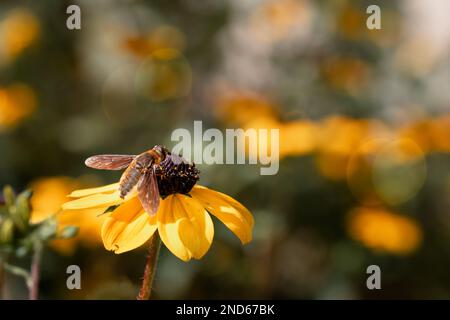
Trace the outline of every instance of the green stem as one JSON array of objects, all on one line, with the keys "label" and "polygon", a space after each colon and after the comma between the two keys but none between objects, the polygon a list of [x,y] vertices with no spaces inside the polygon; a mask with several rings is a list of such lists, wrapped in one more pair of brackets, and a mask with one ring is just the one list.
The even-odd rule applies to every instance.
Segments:
[{"label": "green stem", "polygon": [[4,269],[7,273],[8,272],[13,275],[23,278],[28,288],[32,287],[31,286],[31,278],[30,273],[26,270],[20,267],[13,265],[7,264],[9,263],[4,263]]},{"label": "green stem", "polygon": [[157,265],[159,252],[161,244],[159,237],[156,231],[151,238],[150,241],[149,251],[148,254],[141,288],[138,295],[137,300],[149,300],[151,296],[152,287]]}]

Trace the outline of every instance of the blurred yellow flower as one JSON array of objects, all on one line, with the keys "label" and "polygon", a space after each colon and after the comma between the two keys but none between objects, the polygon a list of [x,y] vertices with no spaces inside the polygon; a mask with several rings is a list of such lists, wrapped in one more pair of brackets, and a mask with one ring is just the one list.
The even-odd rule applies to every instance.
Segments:
[{"label": "blurred yellow flower", "polygon": [[432,119],[427,118],[423,118],[416,121],[408,125],[398,129],[398,136],[401,138],[408,138],[416,142],[424,152],[428,152],[432,151],[433,147],[433,142],[432,131],[433,123]]},{"label": "blurred yellow flower", "polygon": [[83,209],[94,208],[103,210],[111,206],[118,206],[108,216],[103,225],[101,234],[105,248],[113,251],[117,254],[132,250],[142,245],[153,236],[156,230],[167,248],[176,256],[184,261],[202,258],[212,244],[214,229],[210,213],[223,222],[244,244],[251,241],[254,222],[252,215],[244,206],[232,198],[222,193],[200,186],[196,186],[187,194],[175,193],[161,199],[157,213],[152,217],[143,209],[136,192],[133,192],[123,200],[119,195],[119,184],[118,183],[96,188],[73,191],[69,196],[77,199],[63,204],[63,209]]},{"label": "blurred yellow flower", "polygon": [[385,9],[383,10],[382,27],[383,30],[389,30],[386,32],[376,32],[367,28],[366,21],[369,15],[366,12],[366,8],[364,5],[360,6],[355,1],[339,1],[337,6],[341,6],[339,14],[333,15],[337,17],[336,26],[337,24],[337,30],[341,36],[349,40],[356,41],[371,41],[380,46],[389,46],[393,44],[398,44],[398,39],[400,34],[401,26],[398,22],[401,18],[395,12]]},{"label": "blurred yellow flower", "polygon": [[347,226],[349,235],[355,240],[359,241],[369,248],[399,255],[409,254],[415,251],[422,241],[422,232],[420,226],[411,218],[387,211],[380,208],[359,207],[351,211],[348,219]]},{"label": "blurred yellow flower", "polygon": [[422,118],[399,129],[397,134],[402,138],[408,138],[416,142],[423,151],[428,153],[431,152],[441,152],[446,153],[450,152],[450,115],[442,115],[435,118]]},{"label": "blurred yellow flower", "polygon": [[450,153],[450,115],[445,115],[434,119],[433,120],[430,125],[430,134],[432,142],[432,147],[433,151],[437,152]]},{"label": "blurred yellow flower", "polygon": [[163,52],[168,52],[167,49],[175,51],[182,51],[185,46],[185,38],[182,32],[181,32],[176,28],[171,26],[161,25],[152,30],[150,33],[144,36],[140,36],[132,35],[126,38],[123,43],[123,47],[132,54],[140,58],[145,58],[151,55],[159,55]]},{"label": "blurred yellow flower", "polygon": [[[312,153],[317,146],[317,126],[312,122],[305,120],[298,120],[287,122],[281,122],[276,117],[271,115],[273,109],[267,109],[267,113],[254,110],[249,112],[249,110],[238,116],[239,112],[236,111],[236,116],[232,116],[235,121],[239,122],[245,130],[250,129],[266,129],[268,130],[279,129],[279,141],[274,141],[279,144],[279,157],[282,158],[290,156],[299,156]],[[265,146],[268,155],[272,149],[272,143],[270,136],[260,136],[258,139],[258,146],[255,151],[261,150]],[[248,153],[248,156],[258,156],[258,154],[252,154]],[[248,152],[252,151],[246,145]],[[252,112],[255,112],[253,117],[251,117]],[[256,109],[260,108],[259,105]]]},{"label": "blurred yellow flower", "polygon": [[[249,92],[235,92],[231,91],[224,95],[219,97],[217,105],[217,114],[224,122],[228,124],[241,126],[245,129],[279,129],[280,137],[279,154],[280,158],[288,156],[297,156],[310,153],[315,150],[317,143],[317,128],[314,123],[306,120],[297,120],[289,122],[283,122],[278,119],[277,108],[264,97],[255,93]],[[267,146],[267,151],[271,151],[271,142],[269,137],[265,142],[261,136],[257,143]],[[256,149],[260,151],[260,146]]]},{"label": "blurred yellow flower", "polygon": [[280,157],[287,156],[298,156],[307,154],[311,153],[316,150],[317,144],[318,128],[313,122],[302,120],[290,121],[292,122],[283,123],[280,127]]},{"label": "blurred yellow flower", "polygon": [[349,39],[353,40],[357,40],[362,37],[366,35],[366,21],[367,17],[361,9],[349,6],[342,10],[338,16],[337,23],[338,29],[342,35]]},{"label": "blurred yellow flower", "polygon": [[[321,175],[332,180],[343,180],[347,178],[358,184],[362,181],[358,176],[352,173],[351,163],[352,159],[370,160],[366,165],[366,174],[363,180],[372,175],[372,161],[380,147],[390,141],[397,140],[415,142],[421,153],[407,149],[401,147],[397,155],[403,157],[397,160],[405,167],[409,160],[420,161],[427,152],[450,152],[450,116],[445,115],[432,119],[421,119],[400,128],[389,125],[377,119],[360,119],[337,115],[331,115],[319,121],[301,120],[282,121],[279,116],[277,107],[271,103],[263,96],[256,93],[236,90],[228,90],[225,94],[219,95],[216,102],[216,111],[219,118],[227,124],[240,126],[246,129],[279,129],[280,137],[279,154],[281,158],[292,156],[301,156],[309,154],[315,154],[315,163]],[[378,202],[376,194],[362,194],[357,196],[361,199]],[[266,142],[259,139],[258,144],[263,143],[270,150],[271,142],[269,138]],[[413,188],[411,183],[408,187]],[[356,152],[359,158],[355,157]]]},{"label": "blurred yellow flower", "polygon": [[315,158],[315,164],[320,174],[324,177],[331,180],[337,181],[345,179],[346,175],[346,172],[349,160],[350,159],[348,155],[346,155],[335,153],[318,153]]},{"label": "blurred yellow flower", "polygon": [[71,254],[75,248],[77,243],[80,242],[88,246],[97,246],[101,241],[99,231],[104,220],[104,217],[96,217],[104,211],[94,209],[88,210],[81,210],[66,212],[61,210],[61,206],[67,199],[66,195],[72,191],[84,185],[77,180],[69,177],[59,176],[55,177],[48,177],[37,179],[30,184],[30,188],[33,192],[33,196],[31,199],[32,210],[31,219],[31,223],[37,223],[55,214],[58,221],[58,226],[61,228],[67,225],[74,225],[80,227],[80,229],[77,236],[71,239],[57,240],[52,241],[52,246],[61,253]]},{"label": "blurred yellow flower", "polygon": [[334,153],[344,155],[348,155],[354,152],[354,151],[362,142],[366,140],[370,133],[371,129],[371,121],[366,119],[354,119],[342,116],[331,116],[324,119],[320,125],[320,130],[318,131],[319,139],[319,144],[318,148],[320,152]]},{"label": "blurred yellow flower", "polygon": [[21,54],[23,50],[35,43],[39,36],[40,30],[40,24],[36,17],[27,9],[16,9],[7,14],[4,20],[0,22],[0,62],[5,61],[7,62]]},{"label": "blurred yellow flower", "polygon": [[235,124],[250,127],[249,123],[260,118],[267,119],[276,119],[277,115],[275,106],[269,102],[266,98],[256,93],[250,92],[241,92],[230,90],[218,97],[216,104],[216,111],[219,118],[227,124]]},{"label": "blurred yellow flower", "polygon": [[365,119],[353,119],[341,116],[332,116],[327,118],[319,125],[318,136],[318,144],[317,149],[318,153],[316,157],[316,164],[320,172],[323,176],[333,180],[340,180],[346,178],[348,162],[351,156],[358,148],[362,142],[368,139],[371,131],[371,122]]},{"label": "blurred yellow flower", "polygon": [[32,182],[29,186],[33,193],[33,196],[31,200],[32,210],[31,223],[39,223],[60,210],[62,204],[66,198],[67,193],[79,187],[79,183],[72,178],[61,176],[54,177],[50,177],[40,178]]},{"label": "blurred yellow flower", "polygon": [[33,112],[36,106],[36,97],[32,88],[24,84],[17,83],[5,88],[0,88],[0,129],[7,129],[12,128]]}]

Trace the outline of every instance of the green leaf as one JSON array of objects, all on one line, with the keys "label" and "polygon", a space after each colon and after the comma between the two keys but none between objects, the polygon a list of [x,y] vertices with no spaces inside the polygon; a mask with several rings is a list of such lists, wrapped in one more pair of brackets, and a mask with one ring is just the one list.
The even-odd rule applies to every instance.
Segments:
[{"label": "green leaf", "polygon": [[0,226],[0,243],[4,244],[12,241],[14,237],[14,222],[10,219],[8,218],[3,221],[2,222]]},{"label": "green leaf", "polygon": [[31,192],[29,191],[24,191],[17,196],[16,203],[17,212],[16,213],[18,217],[18,219],[21,219],[24,224],[28,225],[31,210],[30,203],[29,201],[31,196]]},{"label": "green leaf", "polygon": [[9,215],[10,217],[13,221],[15,225],[20,231],[24,232],[27,230],[28,224],[27,222],[23,220],[19,213],[17,206],[13,206],[9,207]]},{"label": "green leaf", "polygon": [[33,234],[29,234],[29,235],[19,240],[19,242],[14,245],[15,249],[15,255],[20,258],[27,256],[31,251],[33,246],[33,241],[35,241],[35,235],[33,238]]},{"label": "green leaf", "polygon": [[65,239],[72,238],[76,236],[79,230],[79,227],[75,226],[65,226],[61,231],[58,237],[58,238]]},{"label": "green leaf", "polygon": [[36,233],[38,238],[43,241],[51,239],[56,237],[57,231],[57,225],[56,221],[54,218],[46,220],[37,228]]},{"label": "green leaf", "polygon": [[27,256],[27,255],[30,251],[30,246],[26,245],[21,245],[23,246],[19,246],[15,251],[16,256],[20,258]]},{"label": "green leaf", "polygon": [[33,192],[30,190],[25,190],[23,191],[16,197],[19,198],[21,197],[26,199],[29,200],[31,199]]}]

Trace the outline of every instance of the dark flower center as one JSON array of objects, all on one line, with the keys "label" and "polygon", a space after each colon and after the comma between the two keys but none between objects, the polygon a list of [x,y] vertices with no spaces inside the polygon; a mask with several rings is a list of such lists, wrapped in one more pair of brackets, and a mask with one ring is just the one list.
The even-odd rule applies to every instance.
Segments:
[{"label": "dark flower center", "polygon": [[156,173],[160,196],[163,198],[171,194],[179,193],[186,194],[190,191],[199,179],[199,175],[200,171],[195,167],[195,164],[191,164],[180,156],[172,154],[167,151],[164,159],[156,166]]}]

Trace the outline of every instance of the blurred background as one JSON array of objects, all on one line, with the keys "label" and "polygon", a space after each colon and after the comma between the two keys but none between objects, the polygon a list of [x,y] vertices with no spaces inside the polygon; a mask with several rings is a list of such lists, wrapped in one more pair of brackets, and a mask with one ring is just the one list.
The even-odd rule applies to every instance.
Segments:
[{"label": "blurred background", "polygon": [[[67,194],[78,188],[97,186],[117,181],[120,173],[91,170],[84,166],[84,159],[91,154],[110,153],[136,154],[161,143],[173,147],[169,134],[176,128],[192,128],[194,120],[203,120],[203,128],[280,128],[280,169],[276,176],[261,176],[255,165],[200,165],[201,184],[231,195],[249,208],[255,217],[254,240],[245,247],[216,219],[214,245],[202,260],[183,263],[163,248],[154,288],[154,298],[310,298],[314,299],[397,298],[450,298],[450,27],[450,2],[445,0],[363,1],[260,0],[200,1],[191,0],[65,1],[13,1],[0,2],[0,186],[11,184],[16,190],[33,189],[33,220],[37,222],[58,211]],[[135,299],[145,263],[146,247],[119,256],[105,250],[100,240],[101,218],[95,210],[58,213],[60,224],[79,225],[80,233],[74,240],[56,240],[44,251],[41,284],[41,299]],[[78,264],[82,271],[82,291],[66,289],[66,266]],[[381,267],[382,291],[366,289],[366,268],[373,263]],[[71,3],[81,6],[81,30],[66,29],[66,9]],[[366,8],[372,4],[380,5],[382,30],[368,30]],[[9,298],[26,298],[26,288],[22,279],[8,275]]]}]

